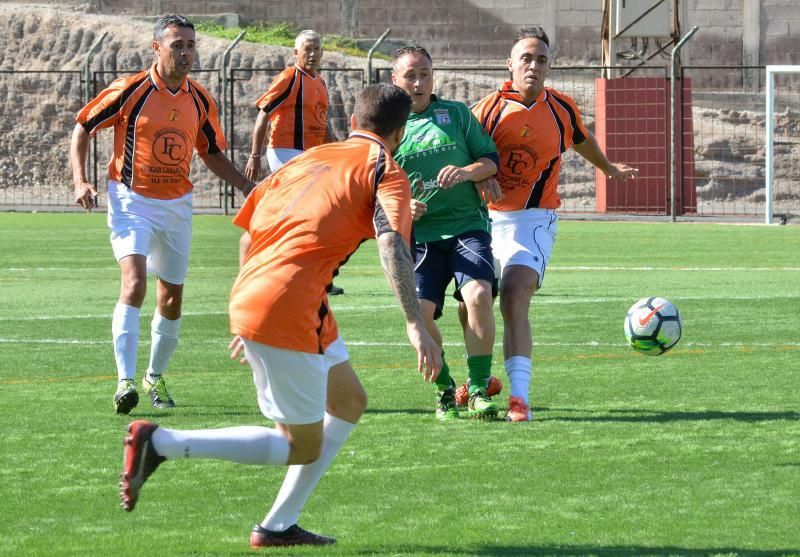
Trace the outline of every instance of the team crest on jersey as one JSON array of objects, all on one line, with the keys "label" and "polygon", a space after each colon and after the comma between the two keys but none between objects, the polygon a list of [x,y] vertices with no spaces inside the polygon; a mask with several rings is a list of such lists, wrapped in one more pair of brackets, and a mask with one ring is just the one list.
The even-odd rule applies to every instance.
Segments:
[{"label": "team crest on jersey", "polygon": [[178,109],[172,108],[169,113],[168,117],[169,121],[175,121],[179,115],[179,111],[177,110]]},{"label": "team crest on jersey", "polygon": [[522,129],[520,135],[522,137],[526,137],[531,130],[531,128],[526,124],[525,124]]},{"label": "team crest on jersey", "polygon": [[448,110],[444,109],[435,109],[434,112],[436,119],[437,123],[441,125],[451,124],[451,119]]}]

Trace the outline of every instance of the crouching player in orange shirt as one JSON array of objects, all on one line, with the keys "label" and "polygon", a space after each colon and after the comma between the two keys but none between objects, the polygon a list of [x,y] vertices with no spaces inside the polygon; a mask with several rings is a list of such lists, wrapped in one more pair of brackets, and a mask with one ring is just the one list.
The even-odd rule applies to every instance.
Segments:
[{"label": "crouching player in orange shirt", "polygon": [[432,383],[441,369],[441,349],[428,334],[414,288],[413,266],[409,247],[411,189],[406,175],[391,156],[402,139],[411,104],[409,96],[398,87],[384,84],[368,87],[358,95],[351,123],[354,130],[347,141],[319,146],[297,157],[254,189],[233,222],[245,229],[251,241],[230,297],[231,332],[239,337],[230,344],[237,358],[241,341],[245,356],[252,369],[261,413],[276,423],[276,428],[248,426],[192,431],[166,429],[146,421],[133,421],[126,436],[120,491],[123,509],[133,511],[143,483],[164,459],[217,458],[241,463],[290,466],[275,503],[262,523],[254,527],[249,540],[253,547],[289,545],[327,545],[335,540],[303,530],[296,524],[301,509],[366,408],[366,394],[354,372],[324,291],[335,270],[368,238],[377,237],[382,266],[405,314],[408,338],[418,354],[418,371]]}]

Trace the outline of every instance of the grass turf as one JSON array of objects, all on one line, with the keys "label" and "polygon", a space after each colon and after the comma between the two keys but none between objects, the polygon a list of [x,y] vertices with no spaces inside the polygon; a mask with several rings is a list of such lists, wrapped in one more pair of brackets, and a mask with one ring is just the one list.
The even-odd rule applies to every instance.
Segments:
[{"label": "grass turf", "polygon": [[[346,295],[331,300],[371,406],[301,515],[301,526],[339,538],[334,548],[267,551],[271,555],[800,555],[800,411],[797,402],[798,356],[800,356],[800,228],[563,221],[543,290],[537,294],[531,310],[534,340],[533,408],[537,419],[526,425],[464,420],[439,424],[433,417],[433,389],[412,370],[413,355],[405,340],[403,322],[369,242],[351,259],[336,282]],[[0,214],[0,555],[248,555],[248,527],[261,520],[282,481],[283,469],[205,460],[166,462],[144,487],[136,512],[126,514],[117,507],[122,434],[131,418],[153,419],[170,428],[221,427],[261,423],[248,368],[227,359],[227,292],[235,276],[237,232],[225,217],[197,216],[180,343],[166,378],[178,406],[173,412],[149,408],[145,397],[130,417],[116,416],[111,405],[115,384],[109,320],[119,289],[103,215]],[[685,323],[684,338],[669,354],[654,358],[637,355],[623,343],[622,321],[628,307],[640,297],[662,295],[677,304]],[[464,357],[454,306],[450,301],[440,322],[456,379],[466,378]],[[153,287],[143,308],[140,369],[147,363]],[[493,372],[507,382],[502,371],[501,322]]]}]

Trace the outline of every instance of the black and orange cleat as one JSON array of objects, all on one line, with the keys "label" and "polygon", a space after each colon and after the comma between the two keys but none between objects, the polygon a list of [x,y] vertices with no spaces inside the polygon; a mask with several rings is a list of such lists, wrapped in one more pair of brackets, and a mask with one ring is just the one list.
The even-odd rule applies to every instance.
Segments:
[{"label": "black and orange cleat", "polygon": [[250,544],[252,548],[279,546],[312,545],[329,545],[334,544],[336,540],[333,538],[318,535],[303,529],[296,524],[290,526],[287,530],[280,532],[270,531],[259,524],[253,527],[250,537]]},{"label": "black and orange cleat", "polygon": [[151,438],[158,425],[144,420],[136,420],[129,425],[128,432],[123,441],[124,448],[123,457],[123,468],[120,478],[120,491],[121,507],[128,512],[134,510],[141,487],[148,478],[165,459],[157,453],[153,447]]}]

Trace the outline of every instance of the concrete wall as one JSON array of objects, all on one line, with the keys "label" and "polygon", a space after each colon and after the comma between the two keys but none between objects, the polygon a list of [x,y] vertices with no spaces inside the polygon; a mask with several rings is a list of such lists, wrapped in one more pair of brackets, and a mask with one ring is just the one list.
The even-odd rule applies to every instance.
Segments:
[{"label": "concrete wall", "polygon": [[[438,60],[464,61],[492,63],[506,59],[514,30],[523,25],[540,24],[546,28],[555,46],[554,53],[558,64],[598,64],[601,58],[600,29],[602,14],[602,0],[405,0],[399,3],[382,0],[95,0],[88,3],[88,9],[109,13],[157,14],[171,12],[191,14],[232,12],[238,14],[244,22],[269,21],[292,21],[305,28],[313,28],[323,33],[340,34],[368,39],[377,38],[387,27],[392,29],[391,38],[412,41],[427,47]],[[685,63],[696,65],[800,64],[800,3],[796,0],[682,0],[685,7],[684,32],[694,24],[701,28],[685,49]],[[664,63],[664,57],[656,57],[652,63]],[[619,40],[618,51],[627,48]]]}]

